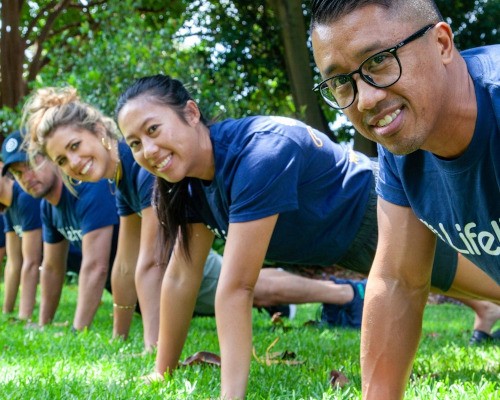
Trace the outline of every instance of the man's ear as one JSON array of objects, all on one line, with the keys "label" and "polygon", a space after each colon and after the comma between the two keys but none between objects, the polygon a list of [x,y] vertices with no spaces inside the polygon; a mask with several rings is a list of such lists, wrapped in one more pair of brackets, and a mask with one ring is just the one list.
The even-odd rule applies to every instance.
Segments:
[{"label": "man's ear", "polygon": [[437,43],[440,49],[440,53],[444,64],[449,64],[454,56],[454,51],[453,33],[451,29],[450,25],[444,22],[440,22],[435,26]]}]

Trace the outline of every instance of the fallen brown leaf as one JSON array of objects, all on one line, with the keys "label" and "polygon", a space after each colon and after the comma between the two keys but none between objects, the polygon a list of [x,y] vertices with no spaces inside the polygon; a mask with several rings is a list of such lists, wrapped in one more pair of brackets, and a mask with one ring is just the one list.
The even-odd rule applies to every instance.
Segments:
[{"label": "fallen brown leaf", "polygon": [[221,365],[221,361],[220,356],[214,353],[204,351],[200,351],[188,357],[183,361],[178,364],[184,366],[189,366],[195,364],[209,364],[219,366]]},{"label": "fallen brown leaf", "polygon": [[284,322],[282,318],[282,314],[281,312],[277,312],[273,314],[271,318],[271,324],[274,325],[283,325],[284,323]]},{"label": "fallen brown leaf", "polygon": [[334,370],[333,369],[330,373],[330,381],[329,381],[332,387],[338,387],[342,388],[348,384],[349,383],[349,379],[342,373],[338,371]]}]

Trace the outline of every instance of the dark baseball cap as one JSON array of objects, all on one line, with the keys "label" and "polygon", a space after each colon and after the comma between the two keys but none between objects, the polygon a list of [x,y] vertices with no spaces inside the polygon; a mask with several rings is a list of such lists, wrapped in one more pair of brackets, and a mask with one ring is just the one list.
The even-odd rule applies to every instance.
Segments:
[{"label": "dark baseball cap", "polygon": [[22,145],[24,138],[20,131],[15,131],[7,136],[3,141],[1,154],[4,165],[1,172],[2,176],[6,174],[10,165],[17,162],[24,162],[28,161],[28,155],[22,147]]}]

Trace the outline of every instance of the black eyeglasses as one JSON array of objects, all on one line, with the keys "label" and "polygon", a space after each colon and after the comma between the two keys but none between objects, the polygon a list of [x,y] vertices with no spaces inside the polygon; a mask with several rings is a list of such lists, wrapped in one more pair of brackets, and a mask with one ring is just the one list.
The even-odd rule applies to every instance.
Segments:
[{"label": "black eyeglasses", "polygon": [[352,75],[358,73],[363,81],[374,87],[381,88],[385,88],[394,84],[400,79],[402,72],[401,63],[397,55],[397,50],[411,42],[425,35],[436,24],[429,24],[399,43],[395,46],[377,53],[364,60],[358,69],[348,74],[339,74],[326,79],[321,82],[312,89],[318,91],[329,106],[339,110],[344,109],[352,105],[358,92],[356,83]]}]

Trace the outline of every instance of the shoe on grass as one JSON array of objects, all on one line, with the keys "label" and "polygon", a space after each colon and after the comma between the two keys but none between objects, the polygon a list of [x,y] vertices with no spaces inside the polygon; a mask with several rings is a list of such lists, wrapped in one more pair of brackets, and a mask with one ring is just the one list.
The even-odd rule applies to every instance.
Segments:
[{"label": "shoe on grass", "polygon": [[469,346],[473,346],[491,343],[495,343],[496,344],[500,343],[500,330],[495,332],[491,335],[483,331],[479,330],[474,330],[472,335],[469,341]]},{"label": "shoe on grass", "polygon": [[322,323],[332,327],[340,327],[360,329],[361,325],[367,279],[361,281],[336,278],[331,275],[330,279],[337,284],[349,284],[353,288],[354,298],[348,303],[341,305],[324,303],[322,307],[321,318]]}]

